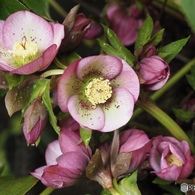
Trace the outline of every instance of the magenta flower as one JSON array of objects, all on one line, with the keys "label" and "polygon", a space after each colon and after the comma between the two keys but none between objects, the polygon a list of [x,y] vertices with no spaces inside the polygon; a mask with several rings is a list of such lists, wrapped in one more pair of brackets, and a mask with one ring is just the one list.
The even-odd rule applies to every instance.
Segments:
[{"label": "magenta flower", "polygon": [[136,129],[131,129],[124,131],[120,136],[120,144],[119,153],[131,153],[131,157],[130,162],[129,172],[132,172],[138,168],[141,164],[148,156],[151,148],[152,142],[145,133],[144,131]]},{"label": "magenta flower", "polygon": [[27,142],[30,144],[34,144],[36,142],[46,125],[48,116],[47,111],[45,107],[42,102],[41,98],[39,97],[32,101],[32,102],[29,106],[25,111],[24,113],[24,117],[23,132]]},{"label": "magenta flower", "polygon": [[153,173],[154,173],[159,177],[165,180],[175,181],[179,179],[183,179],[188,177],[191,174],[194,167],[194,159],[191,155],[190,148],[187,142],[183,141],[179,142],[179,141],[172,137],[166,136],[165,137],[161,136],[158,136],[154,138],[153,143],[150,154],[150,163],[153,169],[154,169]]},{"label": "magenta flower", "polygon": [[140,62],[140,71],[139,69],[140,77],[140,83],[146,85],[149,90],[157,90],[163,87],[167,81],[170,76],[170,68],[167,62],[166,62],[161,58],[158,56],[155,55],[147,58],[143,58]]},{"label": "magenta flower", "polygon": [[69,186],[74,185],[83,173],[88,163],[91,156],[91,150],[88,146],[86,149],[85,144],[81,143],[81,139],[79,135],[79,129],[78,131],[79,125],[75,122],[71,120],[68,121],[66,126],[61,129],[61,135],[59,136],[59,140],[56,140],[49,144],[46,150],[45,156],[46,160],[46,165],[37,169],[31,173],[34,177],[38,178],[45,185],[54,188],[60,188]]},{"label": "magenta flower", "polygon": [[69,112],[71,115],[83,128],[97,130],[104,132],[112,131],[124,125],[128,122],[132,115],[135,102],[137,100],[139,93],[139,83],[137,75],[131,67],[123,60],[113,56],[103,55],[93,56],[84,58],[76,61],[69,65],[61,77],[58,84],[58,102],[59,106],[63,112]]},{"label": "magenta flower", "polygon": [[122,43],[123,45],[128,46],[134,43],[136,40],[138,34],[138,30],[141,26],[143,22],[142,19],[140,19],[141,12],[137,6],[136,5],[132,5],[128,7],[124,7],[117,4],[112,3],[111,5],[110,3],[107,9],[107,16],[110,28],[114,31]]},{"label": "magenta flower", "polygon": [[9,16],[5,21],[0,20],[0,70],[8,71],[13,74],[20,74],[27,75],[33,73],[37,71],[41,71],[48,67],[56,55],[62,39],[64,38],[64,29],[63,25],[56,23],[56,24],[48,22],[42,18],[35,14],[28,11],[19,11]]}]

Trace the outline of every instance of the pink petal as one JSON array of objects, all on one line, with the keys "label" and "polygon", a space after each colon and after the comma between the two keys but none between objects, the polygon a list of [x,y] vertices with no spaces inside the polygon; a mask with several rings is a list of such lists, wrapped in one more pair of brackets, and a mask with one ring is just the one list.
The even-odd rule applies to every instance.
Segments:
[{"label": "pink petal", "polygon": [[56,140],[52,142],[47,146],[47,148],[45,153],[45,157],[47,165],[53,165],[57,164],[56,158],[57,159],[61,154],[62,156],[62,152],[60,148],[59,142],[60,141]]},{"label": "pink petal", "polygon": [[139,79],[138,79],[137,75],[133,69],[123,60],[121,60],[122,64],[123,64],[123,68],[121,72],[116,78],[111,80],[111,83],[112,87],[116,88],[117,87],[122,88],[126,88],[132,95],[134,99],[134,101],[136,101],[139,95],[140,89]]},{"label": "pink petal", "polygon": [[52,45],[44,51],[40,57],[35,60],[24,65],[9,72],[12,74],[17,74],[28,75],[33,73],[37,71],[41,71],[47,68],[53,60],[57,52],[57,51],[56,45]]},{"label": "pink petal", "polygon": [[53,44],[53,37],[54,39],[53,31],[51,26],[47,21],[35,14],[31,12],[27,11],[18,11],[18,12],[11,14],[6,20],[3,27],[3,41],[6,48],[11,50],[14,44],[21,41],[23,37],[25,37],[27,41],[37,43],[38,49],[39,47],[40,52],[44,50]]},{"label": "pink petal", "polygon": [[87,57],[83,59],[78,63],[78,68],[77,66],[76,73],[77,77],[81,80],[84,80],[91,77],[102,77],[105,79],[111,79],[118,75],[121,71],[122,69],[122,65],[121,61],[117,58],[113,56],[103,55],[98,55],[100,56],[95,56]]},{"label": "pink petal", "polygon": [[132,115],[134,107],[134,100],[132,95],[127,89],[123,88],[115,88],[113,92],[112,98],[110,103],[104,104],[104,106],[102,106],[105,116],[105,123],[104,127],[99,131],[106,132],[112,131],[121,127],[127,123],[130,119]]},{"label": "pink petal", "polygon": [[70,97],[68,101],[68,110],[71,115],[83,128],[90,129],[99,130],[103,128],[105,121],[104,113],[103,113],[102,109],[98,106],[95,108],[93,108],[91,104],[80,99],[79,95],[75,95],[71,97]]},{"label": "pink petal", "polygon": [[43,166],[38,168],[33,172],[31,172],[31,176],[32,175],[38,179],[40,180],[44,172],[44,169],[48,166]]}]

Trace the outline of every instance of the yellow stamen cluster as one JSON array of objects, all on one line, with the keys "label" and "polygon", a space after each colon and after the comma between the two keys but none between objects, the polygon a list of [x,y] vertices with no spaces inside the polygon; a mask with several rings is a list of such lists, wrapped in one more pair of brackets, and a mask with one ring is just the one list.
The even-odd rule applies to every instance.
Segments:
[{"label": "yellow stamen cluster", "polygon": [[165,159],[167,163],[168,166],[176,165],[180,167],[181,166],[184,164],[173,154],[168,154],[170,155],[167,155]]},{"label": "yellow stamen cluster", "polygon": [[102,104],[100,103],[105,103],[112,95],[112,90],[110,82],[108,79],[104,79],[101,77],[99,78],[95,78],[87,84],[86,88],[85,89],[85,94],[88,99],[92,104],[93,105]]}]

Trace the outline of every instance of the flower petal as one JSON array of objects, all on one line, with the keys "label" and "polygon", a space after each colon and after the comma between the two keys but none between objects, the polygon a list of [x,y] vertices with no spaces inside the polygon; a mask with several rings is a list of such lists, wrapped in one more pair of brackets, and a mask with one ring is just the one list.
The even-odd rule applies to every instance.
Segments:
[{"label": "flower petal", "polygon": [[42,51],[49,47],[53,42],[54,34],[53,36],[53,31],[51,26],[47,21],[35,14],[31,12],[27,11],[18,11],[18,12],[11,14],[6,20],[3,27],[3,41],[6,48],[11,50],[14,44],[21,41],[23,37],[25,37],[27,41],[36,43],[40,51]]},{"label": "flower petal", "polygon": [[69,65],[67,69],[65,70],[58,83],[57,93],[58,103],[58,104],[60,108],[63,112],[67,112],[68,111],[67,104],[68,100],[72,95],[77,94],[79,93],[81,86],[82,82],[79,80],[77,78],[75,74],[76,68],[80,60],[78,60]]},{"label": "flower petal", "polygon": [[111,102],[106,103],[102,108],[104,112],[105,116],[105,123],[104,127],[99,131],[106,132],[112,131],[114,130],[121,127],[127,123],[130,119],[132,115],[134,107],[134,99],[132,95],[127,89],[123,88],[116,88],[113,92]]},{"label": "flower petal", "polygon": [[77,66],[76,73],[77,77],[81,80],[83,80],[87,79],[91,77],[102,77],[105,79],[111,79],[118,75],[121,72],[122,68],[122,64],[120,60],[117,57],[105,55],[100,55],[98,56],[93,56],[87,57],[83,59],[78,63],[78,68]]},{"label": "flower petal", "polygon": [[117,87],[121,88],[125,88],[133,95],[134,99],[134,101],[136,101],[139,95],[140,89],[139,80],[136,73],[135,72],[124,60],[121,60],[123,67],[121,73],[115,78],[111,80],[111,83],[112,87],[116,88]]},{"label": "flower petal", "polygon": [[68,110],[71,115],[83,128],[90,129],[98,130],[103,128],[105,121],[104,113],[103,113],[102,109],[98,106],[95,108],[92,107],[92,105],[85,101],[82,101],[79,97],[79,95],[75,95],[71,97],[70,97],[68,101]]}]

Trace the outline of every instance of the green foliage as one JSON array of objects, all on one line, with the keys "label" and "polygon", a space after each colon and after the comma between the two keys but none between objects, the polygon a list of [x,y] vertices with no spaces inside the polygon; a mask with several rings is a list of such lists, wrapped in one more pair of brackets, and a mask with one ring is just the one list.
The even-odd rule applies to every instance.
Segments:
[{"label": "green foliage", "polygon": [[86,147],[88,146],[91,139],[92,134],[92,130],[87,130],[81,127],[80,128],[80,134],[81,138],[84,143]]},{"label": "green foliage", "polygon": [[173,108],[173,111],[176,117],[182,121],[187,121],[193,119],[191,118],[195,118],[195,112],[187,111],[183,111],[185,110]]},{"label": "green foliage", "polygon": [[194,91],[195,89],[195,66],[192,66],[191,71],[190,69],[190,74],[187,74],[186,77],[188,82],[191,86],[193,89]]}]

